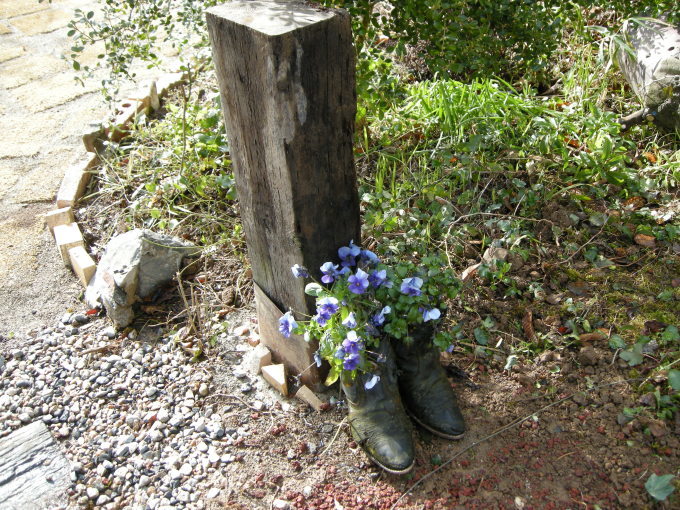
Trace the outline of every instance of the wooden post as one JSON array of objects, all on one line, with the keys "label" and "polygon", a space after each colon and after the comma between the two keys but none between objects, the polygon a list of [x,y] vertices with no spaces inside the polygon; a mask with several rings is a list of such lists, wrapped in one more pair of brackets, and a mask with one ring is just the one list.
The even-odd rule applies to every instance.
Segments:
[{"label": "wooden post", "polygon": [[292,308],[297,314],[314,314],[314,300],[304,294],[305,281],[293,277],[290,267],[297,263],[308,268],[318,280],[321,276],[319,268],[323,262],[337,259],[337,249],[353,239],[358,243],[360,236],[359,207],[352,148],[356,103],[354,76],[355,66],[349,16],[345,11],[316,8],[300,2],[270,1],[235,1],[207,10],[207,19],[244,228],[255,285],[261,338],[272,351],[275,360],[283,362],[292,376],[303,371],[302,382],[318,387],[323,375],[313,364],[312,354],[318,346],[298,337],[284,338],[278,331],[278,320],[282,312]]}]

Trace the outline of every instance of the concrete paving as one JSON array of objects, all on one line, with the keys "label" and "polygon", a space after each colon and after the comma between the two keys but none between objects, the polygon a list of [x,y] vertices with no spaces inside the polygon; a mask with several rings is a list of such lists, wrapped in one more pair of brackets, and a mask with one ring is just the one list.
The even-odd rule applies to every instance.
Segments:
[{"label": "concrete paving", "polygon": [[[63,265],[50,233],[44,228],[43,215],[52,209],[55,195],[66,168],[84,158],[85,152],[81,137],[86,126],[103,118],[108,108],[97,88],[99,81],[93,78],[83,86],[74,81],[74,73],[62,56],[74,44],[67,36],[67,26],[76,8],[91,9],[97,5],[90,0],[58,0],[39,2],[35,0],[0,0],[0,183],[0,328],[0,334],[23,333],[41,324],[50,324],[59,313],[78,305],[77,298],[82,290],[74,277]],[[97,50],[89,50],[84,58],[92,63],[96,58]]]}]

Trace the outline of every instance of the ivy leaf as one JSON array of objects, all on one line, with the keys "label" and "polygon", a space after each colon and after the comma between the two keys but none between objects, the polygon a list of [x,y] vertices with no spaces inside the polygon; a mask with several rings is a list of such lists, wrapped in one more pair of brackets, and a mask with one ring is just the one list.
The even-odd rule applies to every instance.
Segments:
[{"label": "ivy leaf", "polygon": [[609,346],[613,349],[622,349],[626,348],[626,344],[624,339],[619,335],[615,334],[612,334],[609,341]]},{"label": "ivy leaf", "polygon": [[488,343],[488,336],[487,332],[483,329],[478,327],[474,329],[474,337],[478,344],[486,346]]},{"label": "ivy leaf", "polygon": [[673,481],[674,475],[670,474],[659,476],[652,473],[645,484],[645,488],[651,497],[658,501],[663,501],[676,489],[671,482]]},{"label": "ivy leaf", "polygon": [[624,351],[619,354],[620,358],[628,362],[628,365],[631,367],[641,364],[643,360],[643,356],[642,351],[643,345],[638,343],[629,350]]},{"label": "ivy leaf", "polygon": [[668,372],[668,380],[670,385],[672,389],[676,391],[680,391],[680,370],[677,370],[673,369]]},{"label": "ivy leaf", "polygon": [[677,327],[673,325],[669,325],[662,334],[661,337],[663,341],[670,342],[680,340],[680,333]]}]

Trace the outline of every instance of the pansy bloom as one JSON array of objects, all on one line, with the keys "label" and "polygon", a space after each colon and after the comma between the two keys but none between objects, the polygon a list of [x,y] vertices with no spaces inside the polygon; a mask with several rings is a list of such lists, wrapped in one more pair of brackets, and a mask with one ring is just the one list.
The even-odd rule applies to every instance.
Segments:
[{"label": "pansy bloom", "polygon": [[361,269],[357,269],[356,273],[348,278],[349,288],[350,291],[355,294],[362,294],[368,289],[369,283],[368,274]]},{"label": "pansy bloom", "polygon": [[412,277],[403,279],[400,290],[404,294],[410,296],[419,296],[422,294],[421,289],[423,284],[423,280],[418,277]]},{"label": "pansy bloom", "polygon": [[279,330],[283,335],[284,337],[289,338],[294,330],[298,327],[298,325],[293,317],[292,312],[288,311],[279,319]]}]

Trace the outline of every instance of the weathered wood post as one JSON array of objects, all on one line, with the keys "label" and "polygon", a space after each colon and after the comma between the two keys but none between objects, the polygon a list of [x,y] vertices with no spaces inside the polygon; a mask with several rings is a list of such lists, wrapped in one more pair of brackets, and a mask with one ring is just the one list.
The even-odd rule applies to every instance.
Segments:
[{"label": "weathered wood post", "polygon": [[323,375],[313,364],[313,353],[318,346],[299,337],[284,338],[278,331],[278,318],[290,307],[298,314],[314,314],[313,299],[304,294],[305,282],[292,276],[291,268],[295,263],[305,266],[319,279],[321,263],[337,259],[337,248],[360,238],[359,208],[352,148],[356,103],[354,75],[355,67],[349,16],[345,11],[316,8],[300,2],[272,1],[236,1],[207,10],[207,19],[246,238],[253,273],[261,339],[272,351],[275,360],[285,363],[291,374],[303,372],[302,382],[318,387]]}]

